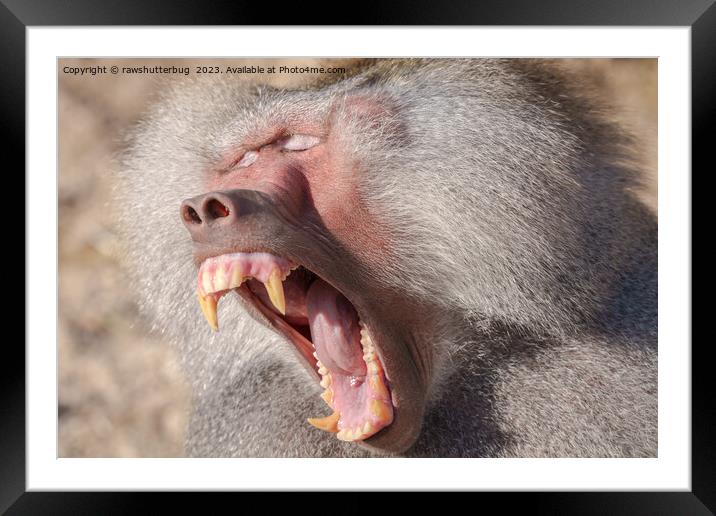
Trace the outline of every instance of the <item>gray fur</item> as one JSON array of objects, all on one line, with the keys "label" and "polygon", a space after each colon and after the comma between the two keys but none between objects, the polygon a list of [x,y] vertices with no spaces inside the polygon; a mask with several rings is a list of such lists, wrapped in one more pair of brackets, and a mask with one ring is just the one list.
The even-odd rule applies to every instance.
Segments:
[{"label": "gray fur", "polygon": [[[236,299],[224,298],[218,308],[222,331],[212,335],[197,309],[191,242],[177,214],[181,200],[202,193],[199,173],[228,145],[273,120],[295,118],[322,121],[337,115],[344,143],[360,164],[361,193],[367,208],[393,235],[383,268],[373,271],[374,281],[403,289],[406,296],[432,299],[435,323],[428,337],[434,347],[431,391],[422,433],[406,456],[657,456],[656,292],[656,219],[629,193],[638,176],[629,160],[629,140],[559,72],[543,63],[509,60],[388,60],[375,62],[344,79],[290,92],[255,86],[234,78],[195,80],[168,88],[129,139],[117,183],[118,220],[127,244],[127,260],[144,310],[156,329],[175,341],[195,392],[186,453],[198,456],[364,456],[369,452],[307,426],[304,418],[325,413],[319,387],[290,353],[290,344],[252,319]],[[345,99],[356,95],[389,107],[389,115],[365,120],[342,108]]]}]

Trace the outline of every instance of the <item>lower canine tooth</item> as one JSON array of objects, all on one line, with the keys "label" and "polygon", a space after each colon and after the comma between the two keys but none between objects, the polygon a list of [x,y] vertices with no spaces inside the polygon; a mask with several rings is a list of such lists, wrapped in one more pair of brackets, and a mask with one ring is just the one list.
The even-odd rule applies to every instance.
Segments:
[{"label": "lower canine tooth", "polygon": [[285,302],[284,291],[279,269],[274,269],[271,273],[269,279],[264,285],[271,301],[275,308],[283,315],[285,315]]},{"label": "lower canine tooth", "polygon": [[323,418],[308,418],[308,423],[322,430],[334,433],[338,432],[337,424],[340,417],[340,412],[334,411],[331,415]]},{"label": "lower canine tooth", "polygon": [[218,331],[217,307],[217,303],[216,298],[212,295],[208,295],[205,297],[198,293],[198,298],[201,310],[206,320],[210,326],[214,331]]}]

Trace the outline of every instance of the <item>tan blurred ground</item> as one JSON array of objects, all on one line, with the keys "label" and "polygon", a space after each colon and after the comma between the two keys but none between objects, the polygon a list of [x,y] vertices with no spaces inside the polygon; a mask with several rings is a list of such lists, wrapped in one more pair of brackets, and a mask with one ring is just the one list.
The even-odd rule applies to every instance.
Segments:
[{"label": "tan blurred ground", "polygon": [[[189,405],[188,392],[173,352],[166,342],[150,334],[138,314],[119,267],[120,247],[110,219],[109,201],[112,160],[124,131],[138,118],[161,81],[148,75],[120,75],[74,76],[61,73],[63,66],[80,66],[136,64],[195,65],[195,60],[64,59],[59,61],[59,282],[59,455],[65,457],[142,457],[182,455],[183,430]],[[647,205],[656,208],[656,60],[596,60],[567,60],[587,83],[596,85],[618,108],[622,122],[640,138],[646,169],[646,186],[639,193]],[[311,77],[292,75],[267,76],[276,87],[294,84]],[[248,63],[268,65],[269,60],[229,60],[232,66]],[[301,60],[301,64],[317,64],[319,59]],[[210,60],[201,64],[216,64],[219,60]],[[329,63],[341,66],[346,60]],[[280,63],[297,63],[291,59]]]}]

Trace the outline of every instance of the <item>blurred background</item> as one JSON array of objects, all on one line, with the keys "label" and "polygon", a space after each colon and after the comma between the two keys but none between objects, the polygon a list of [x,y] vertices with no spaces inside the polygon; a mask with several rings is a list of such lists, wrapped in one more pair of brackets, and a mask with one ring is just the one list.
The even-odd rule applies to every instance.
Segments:
[{"label": "blurred background", "polygon": [[[349,66],[351,60],[301,59],[226,59],[222,60],[144,59],[59,59],[58,64],[59,105],[59,321],[58,329],[59,389],[59,457],[167,457],[183,455],[183,434],[189,411],[189,392],[170,344],[152,334],[138,312],[119,265],[122,250],[111,220],[111,174],[124,132],[136,122],[152,98],[170,76],[132,74],[74,75],[63,73],[63,67],[121,66],[272,65]],[[657,204],[656,159],[657,113],[657,61],[653,59],[567,59],[561,61],[614,106],[619,122],[637,137],[639,158],[643,164],[644,184],[635,194],[655,212]],[[294,86],[314,78],[311,74],[268,74],[261,79],[275,86]]]}]

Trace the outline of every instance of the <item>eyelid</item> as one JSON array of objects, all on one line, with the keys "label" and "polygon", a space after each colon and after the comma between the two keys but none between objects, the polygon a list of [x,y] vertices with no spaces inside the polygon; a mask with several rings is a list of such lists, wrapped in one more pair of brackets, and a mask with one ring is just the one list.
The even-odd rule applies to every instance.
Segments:
[{"label": "eyelid", "polygon": [[[282,137],[275,142],[282,150],[289,151],[302,151],[307,150],[321,143],[321,139],[317,136],[305,134],[293,134]],[[239,161],[235,163],[234,167],[241,168],[247,168],[257,161],[260,152],[256,150],[249,150],[243,155]]]},{"label": "eyelid", "polygon": [[277,141],[277,143],[283,150],[292,151],[300,151],[307,150],[319,144],[320,142],[320,138],[316,136],[304,134],[293,134],[284,137]]},{"label": "eyelid", "polygon": [[258,158],[258,151],[247,151],[240,160],[236,163],[236,167],[244,168],[249,166],[255,162]]}]

